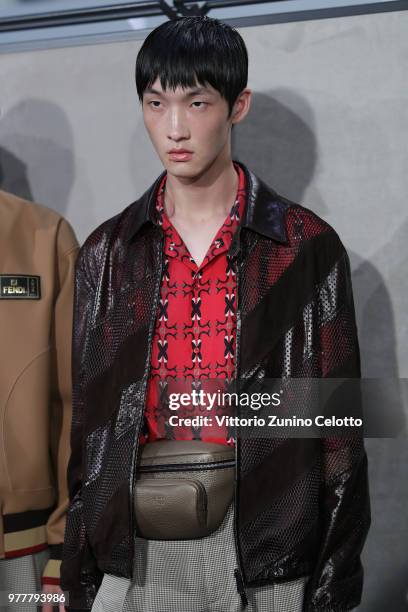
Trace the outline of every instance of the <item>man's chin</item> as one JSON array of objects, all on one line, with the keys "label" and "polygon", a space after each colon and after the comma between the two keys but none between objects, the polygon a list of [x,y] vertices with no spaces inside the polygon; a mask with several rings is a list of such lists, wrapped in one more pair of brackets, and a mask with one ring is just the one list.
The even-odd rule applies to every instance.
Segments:
[{"label": "man's chin", "polygon": [[191,160],[184,162],[178,162],[166,161],[165,167],[168,173],[176,177],[183,178],[194,178],[202,174],[203,169]]}]

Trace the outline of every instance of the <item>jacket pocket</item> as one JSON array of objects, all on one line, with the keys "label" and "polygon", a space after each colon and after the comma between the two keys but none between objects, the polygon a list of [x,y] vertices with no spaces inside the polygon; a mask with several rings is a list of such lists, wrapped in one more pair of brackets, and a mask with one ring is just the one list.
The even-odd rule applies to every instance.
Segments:
[{"label": "jacket pocket", "polygon": [[4,431],[5,469],[9,487],[14,491],[19,491],[48,489],[54,486],[49,449],[50,374],[50,348],[49,346],[35,356],[21,371],[14,381],[5,404],[4,415]]}]

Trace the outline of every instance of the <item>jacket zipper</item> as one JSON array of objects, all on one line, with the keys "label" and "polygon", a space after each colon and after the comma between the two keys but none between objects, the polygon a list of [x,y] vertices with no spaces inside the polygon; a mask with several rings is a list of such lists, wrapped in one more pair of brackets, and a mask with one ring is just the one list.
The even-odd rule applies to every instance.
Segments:
[{"label": "jacket zipper", "polygon": [[[244,609],[248,605],[248,601],[245,589],[244,573],[242,569],[241,553],[239,543],[237,521],[238,479],[238,473],[239,451],[238,453],[239,439],[237,433],[237,425],[235,425],[235,467],[234,490],[234,515],[233,528],[237,563],[238,567],[234,569],[234,574],[237,586],[237,591],[241,598]],[[238,254],[236,262],[236,352],[235,378],[239,384],[240,349],[241,329],[240,302],[240,248],[239,244],[241,227],[239,227],[236,236],[236,242]]]},{"label": "jacket zipper", "polygon": [[235,459],[228,459],[215,462],[207,463],[171,464],[161,465],[139,466],[139,472],[155,472],[178,471],[188,471],[209,470],[214,469],[231,467],[235,466]]},{"label": "jacket zipper", "polygon": [[[133,573],[134,557],[134,548],[135,544],[134,539],[136,535],[135,528],[133,504],[132,502],[137,470],[135,464],[136,454],[139,444],[139,436],[143,421],[148,379],[151,369],[150,365],[153,342],[149,341],[148,346],[142,394],[143,398],[142,403],[142,413],[136,434],[132,456],[132,469],[130,481],[131,482],[130,491],[130,524],[132,544],[131,551],[131,569]],[[160,253],[160,265],[156,279],[155,292],[153,303],[151,318],[149,324],[148,338],[151,340],[156,320],[156,314],[158,302],[160,295],[161,281],[163,269],[163,263],[164,257],[163,253],[164,249],[165,235],[161,231],[160,242],[158,246]]]}]

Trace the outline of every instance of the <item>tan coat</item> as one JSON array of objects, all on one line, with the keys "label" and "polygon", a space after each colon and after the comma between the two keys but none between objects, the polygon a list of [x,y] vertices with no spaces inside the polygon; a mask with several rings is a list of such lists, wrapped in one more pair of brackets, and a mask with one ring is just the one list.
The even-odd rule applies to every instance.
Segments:
[{"label": "tan coat", "polygon": [[[71,226],[57,212],[0,191],[0,559],[32,553],[51,545],[52,557],[59,559],[64,534],[65,514],[68,504],[66,473],[70,450],[69,438],[71,421],[71,343],[74,267],[78,249],[77,241]],[[54,563],[53,574],[59,566]]]}]

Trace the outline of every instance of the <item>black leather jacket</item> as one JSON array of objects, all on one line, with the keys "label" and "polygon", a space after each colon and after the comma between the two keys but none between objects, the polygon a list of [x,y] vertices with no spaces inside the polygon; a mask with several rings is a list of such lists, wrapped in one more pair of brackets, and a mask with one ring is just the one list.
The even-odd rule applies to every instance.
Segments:
[{"label": "black leather jacket", "polygon": [[[155,197],[163,172],[138,200],[95,230],[83,244],[77,261],[74,316],[72,452],[68,472],[70,498],[61,571],[61,586],[70,593],[70,609],[90,609],[104,572],[131,579],[135,529],[132,502],[139,433],[142,424],[152,342],[163,268],[163,234],[154,217]],[[245,602],[245,588],[311,575],[304,603],[305,612],[341,612],[356,607],[360,602],[363,578],[360,555],[370,523],[370,511],[366,455],[362,439],[344,440],[338,444],[331,439],[238,439],[236,445],[235,538],[238,561],[237,586]],[[280,196],[240,162],[247,179],[247,204],[244,217],[229,249],[236,266],[237,293],[236,372],[240,379],[250,381],[264,377],[360,377],[360,359],[348,254],[333,228],[310,210]]]}]

